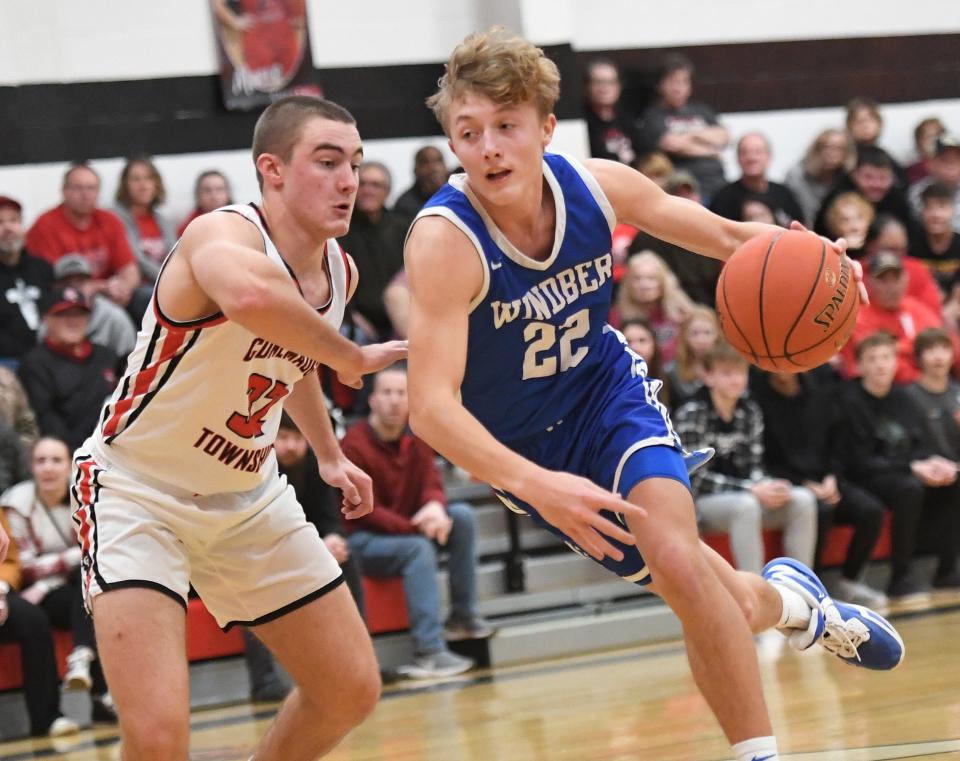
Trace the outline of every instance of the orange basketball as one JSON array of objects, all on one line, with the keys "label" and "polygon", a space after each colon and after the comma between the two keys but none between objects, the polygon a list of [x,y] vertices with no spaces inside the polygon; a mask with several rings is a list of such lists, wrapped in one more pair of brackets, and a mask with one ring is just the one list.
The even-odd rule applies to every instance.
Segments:
[{"label": "orange basketball", "polygon": [[839,255],[818,236],[808,232],[783,230],[755,237],[743,244],[726,263],[717,284],[717,308],[724,337],[751,363],[770,371],[800,372],[816,367],[831,358],[847,341],[853,330],[859,305],[859,294],[849,261]]}]

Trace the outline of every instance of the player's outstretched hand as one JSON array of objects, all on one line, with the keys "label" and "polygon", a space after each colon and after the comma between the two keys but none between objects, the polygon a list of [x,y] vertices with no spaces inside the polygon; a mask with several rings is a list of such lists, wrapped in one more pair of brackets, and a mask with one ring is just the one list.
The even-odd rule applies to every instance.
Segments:
[{"label": "player's outstretched hand", "polygon": [[408,353],[408,343],[405,339],[361,346],[362,361],[361,368],[359,375],[355,375],[343,373],[338,373],[338,379],[345,385],[358,389],[362,387],[362,376],[367,374],[374,373],[406,358]]},{"label": "player's outstretched hand", "polygon": [[4,561],[6,557],[9,545],[9,539],[2,526],[0,526],[0,564]]},{"label": "player's outstretched hand", "polygon": [[356,519],[368,514],[373,510],[373,492],[372,479],[344,456],[331,463],[319,463],[319,472],[321,477],[325,482],[341,491],[343,500],[341,510],[346,519]]},{"label": "player's outstretched hand", "polygon": [[593,558],[600,560],[605,556],[618,561],[623,559],[623,552],[606,540],[605,535],[627,545],[635,545],[635,538],[632,533],[621,525],[600,515],[601,509],[636,518],[646,517],[645,510],[598,486],[588,479],[566,473],[551,472],[535,487],[536,491],[529,499],[520,495],[538,509],[542,517],[564,533]]},{"label": "player's outstretched hand", "polygon": [[[840,255],[845,257],[850,264],[858,290],[861,302],[864,304],[869,304],[869,296],[863,281],[863,271],[861,263],[855,260],[850,259],[846,254],[848,247],[847,241],[843,238],[834,240],[821,236],[824,241]],[[795,220],[790,224],[790,229],[805,232],[810,232],[803,224]]]}]

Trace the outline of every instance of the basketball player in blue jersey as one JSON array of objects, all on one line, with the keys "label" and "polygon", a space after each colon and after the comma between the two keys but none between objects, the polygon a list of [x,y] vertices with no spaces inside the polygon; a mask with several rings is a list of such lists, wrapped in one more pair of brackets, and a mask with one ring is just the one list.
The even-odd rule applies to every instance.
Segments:
[{"label": "basketball player in blue jersey", "polygon": [[892,669],[903,657],[903,643],[888,622],[866,609],[833,601],[811,570],[788,558],[770,562],[762,577],[736,571],[699,540],[682,446],[657,395],[661,382],[647,377],[645,363],[605,321],[611,297],[611,230],[621,220],[691,250],[725,260],[742,242],[771,228],[721,219],[696,204],[666,194],[636,171],[612,161],[576,159],[546,152],[557,121],[552,111],[560,90],[557,68],[534,45],[496,29],[469,37],[452,53],[438,92],[428,100],[464,170],[433,196],[415,220],[406,243],[406,266],[412,297],[409,328],[411,424],[415,432],[453,462],[490,484],[509,508],[525,514],[626,580],[645,585],[668,603],[681,620],[693,675],[740,761],[776,759],[777,751],[762,692],[752,633],[777,626],[799,650],[818,642],[847,662],[875,669]]},{"label": "basketball player in blue jersey", "polygon": [[278,473],[274,446],[282,407],[290,413],[315,450],[322,479],[343,491],[345,518],[365,516],[372,508],[371,480],[344,457],[331,427],[316,369],[322,361],[349,383],[407,356],[403,341],[359,347],[339,335],[344,310],[357,282],[356,268],[334,239],[346,234],[357,189],[362,145],[353,117],[342,107],[319,99],[295,96],[275,101],[259,118],[254,132],[253,157],[262,192],[262,203],[223,207],[193,221],[165,261],[123,380],[103,410],[99,427],[76,453],[72,493],[81,548],[84,596],[94,618],[100,656],[119,713],[123,761],[183,761],[188,757],[190,700],[185,635],[188,588],[192,584],[221,627],[250,626],[297,683],[253,756],[256,761],[310,761],[328,752],[373,709],[379,694],[379,672],[371,641],[336,562],[299,506],[292,488]]}]

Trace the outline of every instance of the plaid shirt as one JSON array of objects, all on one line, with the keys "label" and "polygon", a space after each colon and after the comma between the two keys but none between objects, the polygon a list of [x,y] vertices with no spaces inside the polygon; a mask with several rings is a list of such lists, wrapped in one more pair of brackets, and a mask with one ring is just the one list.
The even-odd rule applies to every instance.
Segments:
[{"label": "plaid shirt", "polygon": [[710,398],[705,393],[681,406],[672,416],[675,430],[680,437],[686,450],[692,450],[712,445],[716,450],[715,458],[692,477],[693,494],[699,496],[721,492],[747,490],[755,483],[767,477],[763,469],[763,421],[761,409],[754,401],[744,398],[738,400],[731,423],[725,424],[715,410]]}]

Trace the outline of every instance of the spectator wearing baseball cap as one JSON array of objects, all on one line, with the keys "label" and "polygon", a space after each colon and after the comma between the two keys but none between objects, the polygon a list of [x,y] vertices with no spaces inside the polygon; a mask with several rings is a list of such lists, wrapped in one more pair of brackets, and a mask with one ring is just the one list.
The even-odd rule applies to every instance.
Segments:
[{"label": "spectator wearing baseball cap", "polygon": [[920,217],[923,205],[922,194],[929,187],[935,183],[941,184],[953,194],[954,204],[954,212],[952,222],[954,231],[960,232],[960,136],[944,132],[936,139],[933,156],[928,160],[929,176],[913,184],[909,189],[908,197],[915,214]]},{"label": "spectator wearing baseball cap", "polygon": [[91,312],[90,302],[80,288],[68,287],[51,291],[41,304],[45,333],[44,341],[23,357],[18,374],[36,414],[41,435],[59,437],[66,441],[71,450],[75,449],[94,431],[104,401],[116,384],[117,356],[111,349],[91,342],[86,338]]},{"label": "spectator wearing baseball cap", "polygon": [[53,275],[49,264],[41,259],[31,255],[24,249],[24,236],[21,204],[11,197],[0,195],[0,326],[0,362],[14,368],[19,362],[20,358],[36,345],[40,318],[38,302],[51,288]]},{"label": "spectator wearing baseball cap", "polygon": [[57,261],[53,268],[54,286],[58,288],[75,288],[83,293],[88,300],[91,309],[87,337],[92,342],[111,348],[118,357],[125,358],[135,346],[136,330],[130,317],[125,310],[97,291],[92,276],[92,270],[88,262],[80,255],[70,254]]},{"label": "spectator wearing baseball cap", "polygon": [[841,352],[843,374],[849,378],[858,375],[856,355],[856,347],[869,336],[879,331],[883,331],[893,336],[896,342],[897,368],[894,380],[899,384],[905,384],[915,381],[919,373],[915,360],[913,348],[915,338],[923,329],[943,326],[942,317],[919,300],[907,294],[909,276],[905,269],[901,253],[891,250],[881,249],[874,252],[865,263],[866,276],[865,281],[870,298],[870,304],[860,304],[852,336]]}]

